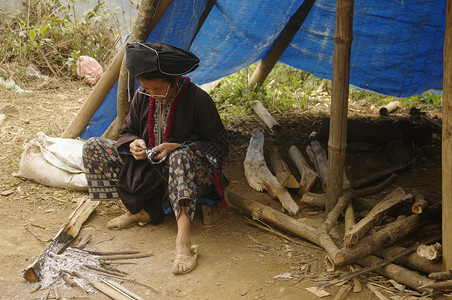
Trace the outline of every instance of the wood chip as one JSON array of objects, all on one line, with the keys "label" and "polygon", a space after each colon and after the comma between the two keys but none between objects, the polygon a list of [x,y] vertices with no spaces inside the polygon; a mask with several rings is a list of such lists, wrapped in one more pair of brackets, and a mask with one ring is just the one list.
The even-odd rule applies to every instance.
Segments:
[{"label": "wood chip", "polygon": [[337,294],[335,296],[333,300],[342,300],[347,298],[352,288],[351,285],[343,285],[339,290]]},{"label": "wood chip", "polygon": [[316,295],[316,296],[322,298],[320,297],[325,297],[330,295],[331,294],[322,289],[320,289],[317,287],[310,287],[305,289],[307,290]]},{"label": "wood chip", "polygon": [[5,196],[6,196],[10,195],[14,193],[14,190],[8,190],[0,192],[0,195]]},{"label": "wood chip", "polygon": [[391,300],[385,296],[374,287],[371,283],[367,283],[367,287],[381,300]]}]

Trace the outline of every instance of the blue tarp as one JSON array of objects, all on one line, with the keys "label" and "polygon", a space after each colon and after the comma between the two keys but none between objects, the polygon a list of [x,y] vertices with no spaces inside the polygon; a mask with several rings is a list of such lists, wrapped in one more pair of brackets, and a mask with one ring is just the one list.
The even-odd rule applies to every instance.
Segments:
[{"label": "blue tarp", "polygon": [[[446,14],[446,0],[354,0],[353,38],[351,56],[350,85],[390,96],[403,97],[420,94],[429,89],[442,89],[443,71],[443,49]],[[304,0],[218,0],[213,8],[190,48],[201,60],[200,67],[188,76],[198,85],[213,81],[238,71],[261,59]],[[303,24],[282,56],[280,62],[311,73],[321,78],[332,80],[336,0],[317,0]],[[148,41],[169,43],[179,47],[188,48],[197,28],[199,19],[208,0],[174,0],[168,10],[150,35]],[[105,131],[116,116],[116,84],[103,102],[81,135],[83,139],[100,135]]]}]

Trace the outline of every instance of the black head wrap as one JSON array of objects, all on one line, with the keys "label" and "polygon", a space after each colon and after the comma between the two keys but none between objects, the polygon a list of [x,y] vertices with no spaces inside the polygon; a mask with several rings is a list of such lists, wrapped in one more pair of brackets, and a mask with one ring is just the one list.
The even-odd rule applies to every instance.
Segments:
[{"label": "black head wrap", "polygon": [[167,44],[161,43],[134,43],[126,44],[126,59],[125,63],[128,70],[132,76],[138,76],[147,73],[158,73],[171,76],[176,76],[183,75],[195,70],[199,65],[199,58],[190,51]]}]

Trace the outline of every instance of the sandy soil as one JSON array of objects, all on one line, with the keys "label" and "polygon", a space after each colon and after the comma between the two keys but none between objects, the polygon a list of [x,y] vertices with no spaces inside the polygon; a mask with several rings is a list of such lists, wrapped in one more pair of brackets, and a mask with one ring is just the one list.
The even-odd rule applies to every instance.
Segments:
[{"label": "sandy soil", "polygon": [[[120,265],[118,269],[128,273],[127,278],[137,282],[121,281],[123,285],[145,299],[316,299],[317,297],[305,289],[343,274],[346,270],[327,274],[324,262],[325,252],[318,247],[288,234],[288,240],[254,226],[247,213],[233,207],[221,218],[211,225],[202,225],[202,217],[198,214],[192,226],[192,241],[199,246],[199,258],[197,268],[186,276],[173,276],[171,272],[176,226],[173,215],[168,215],[163,223],[157,226],[133,227],[119,231],[109,231],[105,226],[108,221],[123,210],[117,202],[107,202],[99,205],[80,232],[81,237],[91,234],[92,238],[85,249],[107,251],[134,250],[153,253],[150,257],[134,260],[135,264]],[[31,94],[21,94],[7,90],[0,85],[0,115],[5,117],[0,124],[0,229],[0,271],[0,299],[41,299],[47,297],[48,288],[32,292],[38,284],[25,282],[21,273],[44,249],[63,223],[75,208],[85,193],[44,186],[12,175],[18,170],[23,144],[28,135],[43,131],[50,136],[58,137],[76,114],[91,88],[83,83],[52,79],[46,81],[25,77],[19,84],[22,88],[32,90]],[[440,145],[437,139],[433,144],[415,148],[416,166],[401,174],[394,185],[375,197],[382,198],[396,187],[401,186],[408,192],[415,188],[425,195],[429,201],[435,202],[441,199]],[[231,144],[231,156],[225,171],[231,182],[229,189],[280,210],[280,204],[263,192],[254,192],[244,180],[242,164],[251,133],[263,125],[253,116],[233,122],[226,122],[228,128],[237,133]],[[275,116],[282,125],[283,129],[276,141],[283,156],[287,161],[287,149],[294,144],[305,150],[309,134],[314,130],[318,130],[327,107],[327,103],[321,103],[308,112],[275,112]],[[390,165],[385,155],[384,147],[377,147],[374,151],[347,154],[347,174],[353,180]],[[347,299],[379,299],[365,286],[369,282],[377,284],[379,291],[388,297],[417,297],[421,295],[409,290],[400,292],[391,287],[387,279],[374,273],[358,277],[364,289],[358,293],[350,293]],[[72,299],[109,299],[104,294],[89,294],[77,287],[58,286],[59,295]],[[376,108],[368,107],[365,101],[351,104],[350,114],[377,118]],[[302,206],[301,216],[321,219],[324,212],[315,208]],[[333,299],[340,287],[332,286],[325,289],[331,294],[323,299]],[[400,111],[397,115],[406,117],[407,111]],[[53,290],[49,293],[49,299],[55,296]]]}]

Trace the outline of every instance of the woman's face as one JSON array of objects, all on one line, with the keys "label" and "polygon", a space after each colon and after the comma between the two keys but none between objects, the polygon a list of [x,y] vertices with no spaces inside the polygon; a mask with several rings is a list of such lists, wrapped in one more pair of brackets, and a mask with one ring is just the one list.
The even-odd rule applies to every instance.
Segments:
[{"label": "woman's face", "polygon": [[148,79],[140,78],[139,81],[142,87],[144,88],[148,95],[163,102],[164,102],[173,96],[177,89],[176,85],[169,81],[162,79],[158,78],[154,79]]}]

